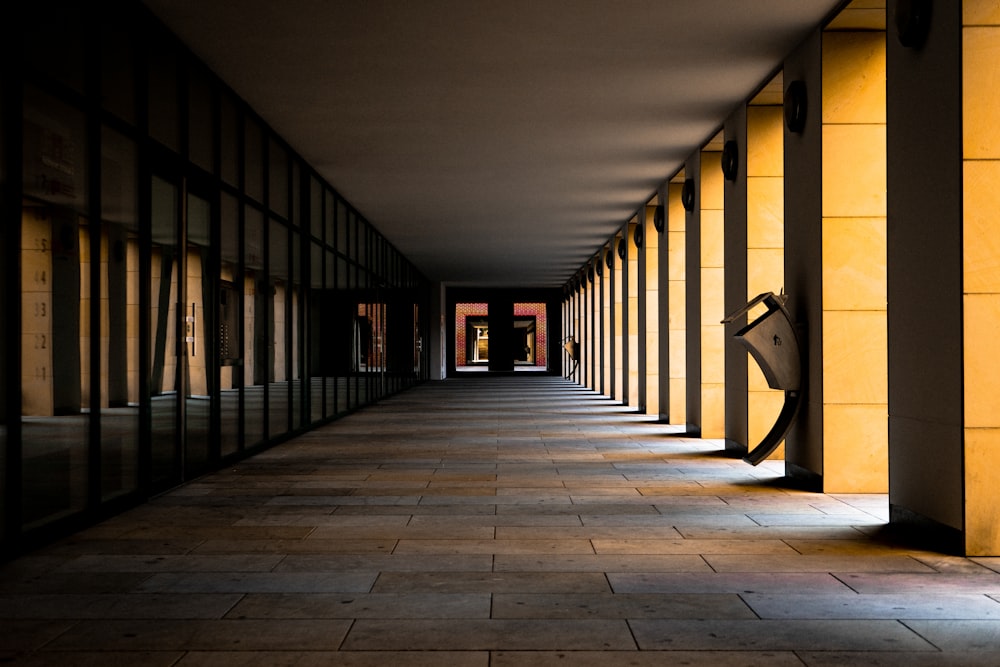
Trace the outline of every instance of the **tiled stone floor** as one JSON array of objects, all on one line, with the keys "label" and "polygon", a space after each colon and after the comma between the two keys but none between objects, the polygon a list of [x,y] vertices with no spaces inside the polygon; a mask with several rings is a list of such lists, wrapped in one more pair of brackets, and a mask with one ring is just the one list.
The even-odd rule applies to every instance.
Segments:
[{"label": "tiled stone floor", "polygon": [[463,667],[664,665],[725,666],[1000,665],[1000,559],[967,559],[897,546],[881,538],[888,508],[886,496],[822,495],[791,490],[780,482],[782,464],[768,462],[757,468],[721,455],[719,442],[688,439],[560,378],[459,379],[422,385],[221,472],[200,479],[114,519],[0,567],[0,661],[28,665],[449,666]]}]

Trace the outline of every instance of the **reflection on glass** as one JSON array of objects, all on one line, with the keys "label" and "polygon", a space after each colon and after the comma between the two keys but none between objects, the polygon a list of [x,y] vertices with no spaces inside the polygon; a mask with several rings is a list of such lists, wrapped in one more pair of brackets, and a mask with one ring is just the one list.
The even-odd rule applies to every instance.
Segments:
[{"label": "reflection on glass", "polygon": [[27,529],[83,509],[86,503],[88,475],[87,445],[89,429],[90,370],[84,367],[82,351],[89,357],[90,333],[90,226],[80,212],[86,210],[87,161],[83,114],[30,88],[25,88],[23,145],[24,193],[21,227],[21,335],[22,519]]},{"label": "reflection on glass", "polygon": [[289,332],[289,316],[293,294],[289,288],[288,245],[288,229],[277,220],[270,220],[268,245],[270,276],[268,292],[270,296],[268,330],[269,340],[273,342],[268,347],[268,369],[270,386],[268,393],[269,435],[273,437],[289,431],[289,397],[288,356],[290,349]]},{"label": "reflection on glass", "polygon": [[323,277],[323,248],[319,243],[313,242],[310,246],[310,283],[309,320],[310,330],[309,334],[310,346],[309,355],[310,397],[310,417],[312,422],[316,422],[324,418],[325,399],[324,395],[325,387],[323,371],[321,363],[321,353],[323,342],[321,325],[322,321]]},{"label": "reflection on glass", "polygon": [[211,398],[216,382],[215,364],[211,362],[212,347],[206,333],[217,330],[212,309],[205,307],[213,303],[211,281],[206,273],[210,249],[210,207],[208,201],[193,195],[187,195],[187,236],[185,297],[183,309],[185,344],[183,348],[185,371],[185,466],[187,479],[206,471],[210,453]]},{"label": "reflection on glass", "polygon": [[139,256],[136,187],[136,159],[134,143],[109,128],[104,128],[102,135],[102,222],[100,255],[101,343],[101,495],[104,500],[136,490],[138,483],[139,417],[139,320]]},{"label": "reflection on glass", "polygon": [[239,283],[240,273],[238,203],[231,195],[223,194],[221,204],[220,259],[218,319],[220,376],[220,449],[222,457],[236,452],[239,447],[239,408],[240,388],[242,384],[243,361],[241,338],[240,295],[236,288]]},{"label": "reflection on glass", "polygon": [[243,326],[244,398],[244,441],[249,447],[264,441],[264,391],[269,368],[268,358],[267,301],[268,284],[263,269],[264,256],[263,215],[257,208],[246,206],[245,214]]},{"label": "reflection on glass", "polygon": [[177,349],[178,254],[177,240],[179,208],[177,186],[155,176],[152,178],[151,221],[150,316],[151,350],[150,358],[151,438],[153,482],[158,487],[177,483],[180,479],[180,462],[177,441],[177,376],[179,372],[176,353]]},{"label": "reflection on glass", "polygon": [[303,400],[302,382],[303,378],[302,359],[302,328],[300,324],[300,317],[302,301],[301,266],[300,234],[294,230],[291,235],[292,262],[289,273],[290,296],[289,300],[290,358],[289,362],[292,406],[291,414],[293,430],[302,426]]}]

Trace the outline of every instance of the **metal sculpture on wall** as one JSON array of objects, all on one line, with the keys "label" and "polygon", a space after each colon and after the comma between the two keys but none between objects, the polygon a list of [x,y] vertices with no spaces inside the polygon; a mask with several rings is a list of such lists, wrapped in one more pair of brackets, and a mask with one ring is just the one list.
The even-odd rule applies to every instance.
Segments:
[{"label": "metal sculpture on wall", "polygon": [[744,346],[758,364],[769,386],[773,389],[785,390],[784,403],[775,423],[759,444],[747,453],[743,460],[753,465],[757,465],[771,454],[785,438],[798,412],[801,396],[801,350],[795,328],[785,304],[787,296],[783,294],[776,295],[772,292],[765,292],[757,296],[737,311],[726,317],[721,323],[729,324],[759,304],[766,306],[766,311],[733,335]]},{"label": "metal sculpture on wall", "polygon": [[564,339],[564,343],[563,346],[570,358],[574,363],[572,368],[565,377],[569,378],[573,378],[579,366],[580,350],[580,343],[571,335]]}]

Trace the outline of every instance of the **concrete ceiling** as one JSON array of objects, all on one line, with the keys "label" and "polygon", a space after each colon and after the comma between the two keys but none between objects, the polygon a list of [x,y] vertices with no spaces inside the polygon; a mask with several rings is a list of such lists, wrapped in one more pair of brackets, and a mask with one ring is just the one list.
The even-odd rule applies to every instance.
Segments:
[{"label": "concrete ceiling", "polygon": [[686,158],[717,132],[725,118],[772,75],[781,62],[842,0],[425,0],[406,2],[397,0],[145,0],[145,4],[279,133],[429,279],[451,285],[556,287],[561,285],[655,194],[656,188],[679,169]]}]

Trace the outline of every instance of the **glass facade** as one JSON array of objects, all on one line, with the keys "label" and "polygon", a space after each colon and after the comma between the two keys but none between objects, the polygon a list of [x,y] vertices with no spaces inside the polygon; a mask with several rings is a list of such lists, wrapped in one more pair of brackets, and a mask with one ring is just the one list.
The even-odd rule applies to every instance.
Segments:
[{"label": "glass facade", "polygon": [[0,539],[7,554],[46,536],[63,533],[427,378],[424,351],[427,282],[370,224],[237,97],[135,3],[42,3],[27,9],[3,9],[4,36],[16,39],[21,53],[4,60],[0,72],[0,228],[3,233],[0,302],[6,321],[0,332]]}]

